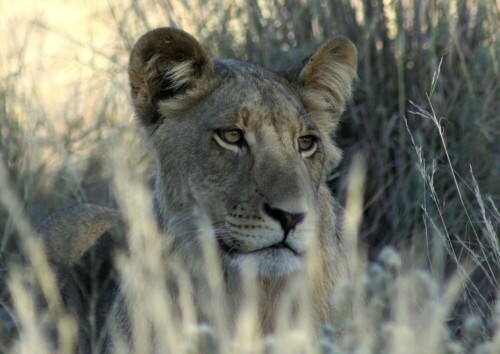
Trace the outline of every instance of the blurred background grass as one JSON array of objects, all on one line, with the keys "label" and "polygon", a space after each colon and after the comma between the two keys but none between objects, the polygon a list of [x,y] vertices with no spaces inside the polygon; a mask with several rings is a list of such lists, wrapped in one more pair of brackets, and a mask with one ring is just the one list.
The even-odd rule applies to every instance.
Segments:
[{"label": "blurred background grass", "polygon": [[[486,319],[490,316],[491,304],[498,293],[499,274],[497,252],[491,240],[496,239],[500,216],[495,207],[500,199],[500,174],[499,5],[496,0],[338,0],[210,1],[192,0],[80,2],[51,0],[37,3],[22,1],[0,3],[0,28],[5,35],[0,45],[0,152],[12,182],[33,220],[39,221],[53,211],[76,201],[91,201],[103,204],[115,204],[109,183],[111,174],[107,154],[117,140],[131,139],[140,145],[129,99],[127,75],[128,56],[136,39],[147,30],[161,26],[176,26],[194,35],[214,57],[244,59],[278,70],[297,64],[327,38],[335,34],[345,34],[357,45],[359,53],[359,79],[336,139],[345,152],[343,164],[331,176],[330,186],[341,202],[345,198],[347,170],[355,153],[362,152],[367,159],[367,170],[364,217],[359,237],[372,260],[385,245],[410,246],[417,252],[431,249],[428,243],[436,239],[446,247],[447,257],[432,264],[446,274],[468,261],[474,263],[479,270],[472,273],[472,282],[457,311],[457,317],[471,310]],[[3,264],[15,245],[15,230],[5,210],[0,207],[0,256]],[[461,326],[459,319],[451,325],[459,335]],[[477,194],[473,177],[481,190]]]}]

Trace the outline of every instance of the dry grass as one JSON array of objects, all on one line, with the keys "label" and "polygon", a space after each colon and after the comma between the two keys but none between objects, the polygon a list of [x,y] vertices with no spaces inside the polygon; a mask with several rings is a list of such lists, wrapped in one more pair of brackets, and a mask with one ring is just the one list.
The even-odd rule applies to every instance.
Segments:
[{"label": "dry grass", "polygon": [[[62,206],[83,200],[122,207],[126,220],[126,238],[131,246],[131,253],[118,259],[119,271],[131,304],[148,296],[149,302],[133,311],[133,353],[146,352],[151,344],[143,321],[151,321],[164,336],[153,343],[166,352],[275,353],[500,353],[500,308],[495,306],[500,286],[500,250],[498,238],[500,187],[499,61],[498,27],[499,6],[492,0],[297,1],[211,1],[165,1],[160,3],[111,1],[101,4],[49,1],[38,6],[26,1],[0,5],[2,31],[9,34],[0,46],[0,228],[0,352],[55,353],[44,327],[61,337],[60,353],[72,352],[75,344],[74,326],[63,305],[31,225]],[[359,82],[337,138],[345,152],[344,163],[330,181],[332,189],[348,210],[345,231],[350,240],[360,240],[369,261],[357,260],[359,273],[332,296],[340,311],[353,301],[353,313],[341,313],[317,337],[307,325],[307,312],[299,324],[287,321],[285,303],[281,325],[274,337],[262,337],[255,329],[255,305],[249,297],[233,332],[215,315],[215,329],[195,324],[190,287],[178,262],[162,263],[160,251],[164,242],[151,217],[151,197],[147,191],[151,175],[147,152],[142,150],[129,101],[126,64],[133,42],[148,29],[173,24],[194,34],[215,57],[237,57],[277,69],[295,63],[333,33],[344,33],[356,43],[360,52]],[[171,322],[172,302],[161,279],[168,268],[178,272],[182,295],[182,323]],[[94,319],[88,318],[95,349],[103,340],[92,329]],[[48,303],[46,312],[37,311],[37,300]],[[35,287],[42,289],[40,298],[33,295]],[[214,292],[219,280],[213,277]],[[207,268],[217,267],[208,260]]]}]

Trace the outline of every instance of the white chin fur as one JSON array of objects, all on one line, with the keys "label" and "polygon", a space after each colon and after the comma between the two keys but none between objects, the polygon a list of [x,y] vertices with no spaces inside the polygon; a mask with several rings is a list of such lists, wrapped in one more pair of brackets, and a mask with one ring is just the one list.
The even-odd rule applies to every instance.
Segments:
[{"label": "white chin fur", "polygon": [[300,257],[292,253],[291,251],[284,248],[280,249],[270,248],[261,251],[250,253],[244,253],[236,254],[231,257],[230,265],[238,269],[243,266],[252,264],[256,266],[258,274],[263,277],[283,277],[299,271],[302,269],[302,261]]}]

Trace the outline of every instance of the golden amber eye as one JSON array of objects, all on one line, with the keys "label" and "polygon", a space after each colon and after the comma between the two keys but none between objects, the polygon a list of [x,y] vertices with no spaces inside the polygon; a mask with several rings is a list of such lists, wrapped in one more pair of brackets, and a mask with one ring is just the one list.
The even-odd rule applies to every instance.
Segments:
[{"label": "golden amber eye", "polygon": [[316,137],[312,136],[307,136],[299,137],[298,142],[299,151],[301,152],[305,152],[310,151],[315,149],[316,141]]},{"label": "golden amber eye", "polygon": [[229,144],[237,144],[241,142],[243,138],[243,134],[241,130],[237,129],[233,129],[229,130],[219,130],[217,133],[220,138],[225,142]]}]

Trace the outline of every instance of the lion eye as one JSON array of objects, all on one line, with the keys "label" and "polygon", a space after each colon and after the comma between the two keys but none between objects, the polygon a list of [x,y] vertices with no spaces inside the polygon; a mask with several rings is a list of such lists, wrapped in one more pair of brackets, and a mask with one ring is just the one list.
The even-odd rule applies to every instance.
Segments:
[{"label": "lion eye", "polygon": [[217,131],[218,136],[225,142],[229,144],[237,144],[241,142],[243,138],[243,134],[241,130],[235,129],[231,130],[221,130]]},{"label": "lion eye", "polygon": [[217,143],[222,147],[228,149],[238,152],[242,147],[246,145],[246,143],[243,132],[238,129],[219,129],[214,131],[214,138]]},{"label": "lion eye", "polygon": [[309,135],[307,136],[303,136],[298,138],[298,145],[299,151],[305,156],[303,157],[308,157],[312,155],[316,151],[317,145],[317,139],[315,136]]}]

